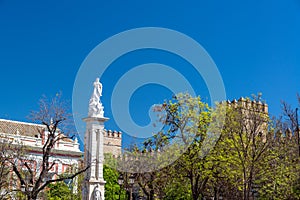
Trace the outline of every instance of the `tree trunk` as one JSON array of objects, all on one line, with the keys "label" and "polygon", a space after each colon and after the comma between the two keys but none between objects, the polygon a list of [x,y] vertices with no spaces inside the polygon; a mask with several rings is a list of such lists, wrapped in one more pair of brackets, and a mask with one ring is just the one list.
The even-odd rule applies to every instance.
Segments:
[{"label": "tree trunk", "polygon": [[152,188],[150,192],[150,196],[149,200],[154,200],[154,192]]},{"label": "tree trunk", "polygon": [[244,178],[243,183],[243,200],[247,200],[247,184],[246,180],[247,176],[246,178],[246,173],[244,170],[243,180]]},{"label": "tree trunk", "polygon": [[31,197],[29,194],[27,197],[27,200],[36,200],[38,198],[36,197]]},{"label": "tree trunk", "polygon": [[27,196],[27,200],[36,200],[37,199],[37,195],[33,194],[28,194]]}]

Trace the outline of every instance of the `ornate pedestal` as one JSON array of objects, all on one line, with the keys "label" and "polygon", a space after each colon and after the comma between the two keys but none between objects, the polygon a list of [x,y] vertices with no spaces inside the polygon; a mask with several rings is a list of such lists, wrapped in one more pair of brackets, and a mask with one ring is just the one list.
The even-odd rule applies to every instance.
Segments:
[{"label": "ornate pedestal", "polygon": [[86,122],[85,143],[85,148],[84,161],[86,165],[90,165],[90,168],[86,171],[84,180],[83,189],[82,200],[104,200],[104,189],[105,181],[103,177],[103,163],[104,159],[103,148],[103,138],[104,124],[109,118],[103,117],[104,113],[102,104],[100,100],[100,97],[102,93],[102,85],[97,78],[94,84],[94,90],[90,100],[88,117],[82,120]]}]

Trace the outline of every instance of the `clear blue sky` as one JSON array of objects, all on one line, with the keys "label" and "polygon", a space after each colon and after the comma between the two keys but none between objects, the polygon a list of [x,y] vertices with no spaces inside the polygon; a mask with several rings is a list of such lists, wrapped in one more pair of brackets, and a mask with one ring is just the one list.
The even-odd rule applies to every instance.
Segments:
[{"label": "clear blue sky", "polygon": [[[1,90],[0,107],[0,118],[12,119],[25,121],[30,110],[37,109],[37,100],[44,94],[50,96],[59,91],[63,92],[64,98],[71,99],[74,81],[81,64],[90,51],[110,36],[129,29],[148,26],[163,27],[179,31],[193,38],[203,46],[214,60],[222,76],[226,89],[227,98],[232,99],[261,92],[269,105],[271,114],[276,115],[280,114],[280,100],[285,100],[296,106],[296,95],[300,90],[300,0],[248,1],[198,1],[169,1],[165,0],[137,1],[117,1],[113,0],[103,1],[71,1],[67,0],[57,1],[24,1],[0,0],[0,86]],[[138,123],[142,124],[148,121],[142,117],[149,111],[146,107],[154,103],[161,102],[172,94],[169,91],[155,85],[149,85],[139,89],[133,96],[130,107],[132,116]],[[114,65],[133,66],[137,63],[141,64],[151,62],[166,63],[176,68],[185,66],[184,62],[177,57],[164,52],[150,50],[138,52],[124,56],[115,62]],[[116,77],[120,76],[120,69],[111,67],[101,79],[104,85],[103,98],[104,106],[109,103],[112,85],[116,84]],[[208,95],[205,86],[198,82],[199,89],[197,93],[205,99]],[[180,69],[193,82],[202,78],[193,77],[193,71]],[[111,118],[107,125],[109,129],[119,129]],[[161,93],[156,95],[151,95],[146,91],[155,89]],[[109,106],[105,106],[106,116],[112,118]]]}]

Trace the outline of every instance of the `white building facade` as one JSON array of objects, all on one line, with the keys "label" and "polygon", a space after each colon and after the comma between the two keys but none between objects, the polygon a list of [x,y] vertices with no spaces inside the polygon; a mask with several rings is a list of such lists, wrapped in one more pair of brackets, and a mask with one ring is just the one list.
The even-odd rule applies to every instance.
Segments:
[{"label": "white building facade", "polygon": [[[40,171],[43,157],[43,146],[46,141],[47,134],[45,126],[31,123],[8,120],[4,119],[0,119],[0,142],[5,143],[20,144],[27,150],[22,157],[29,161],[30,166],[36,174]],[[80,149],[77,139],[71,140],[73,139],[66,138],[58,141],[55,146],[52,150],[51,156],[49,159],[51,165],[54,161],[55,163],[50,170],[49,177],[46,179],[51,179],[58,175],[69,172],[73,168],[80,165],[83,159],[83,153]],[[10,175],[11,182],[10,186],[14,189],[20,189],[13,177],[13,172]],[[77,186],[74,182],[73,188],[73,192],[77,192]]]}]

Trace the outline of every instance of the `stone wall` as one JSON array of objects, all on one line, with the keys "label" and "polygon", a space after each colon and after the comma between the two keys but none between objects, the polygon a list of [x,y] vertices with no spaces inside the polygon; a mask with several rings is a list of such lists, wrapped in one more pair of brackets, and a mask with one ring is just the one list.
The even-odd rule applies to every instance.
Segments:
[{"label": "stone wall", "polygon": [[104,130],[104,148],[103,146],[104,153],[110,153],[115,157],[119,156],[121,153],[122,134],[119,130],[119,132],[110,130]]}]

